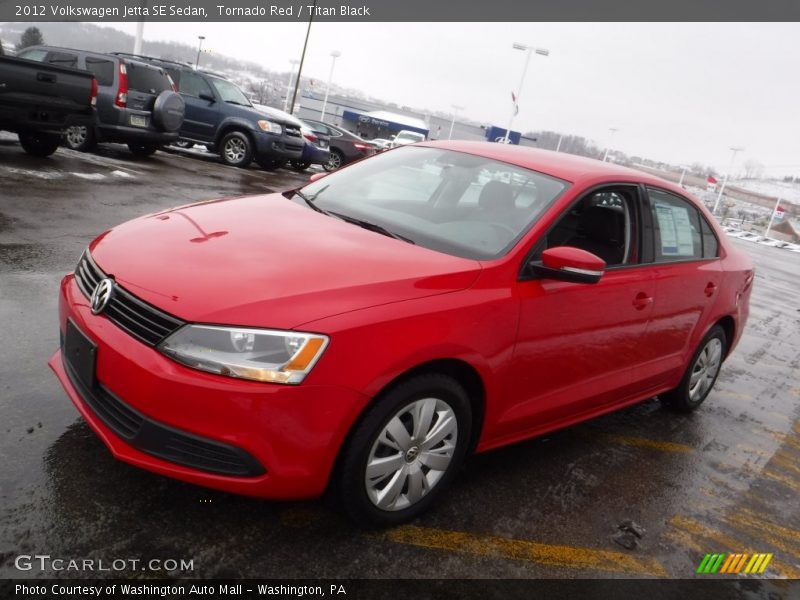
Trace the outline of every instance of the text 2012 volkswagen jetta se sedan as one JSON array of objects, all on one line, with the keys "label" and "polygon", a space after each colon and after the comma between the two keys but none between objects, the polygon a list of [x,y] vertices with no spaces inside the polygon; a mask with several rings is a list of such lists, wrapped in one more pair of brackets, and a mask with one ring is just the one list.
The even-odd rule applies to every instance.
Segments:
[{"label": "text 2012 volkswagen jetta se sedan", "polygon": [[79,411],[116,457],[154,472],[222,490],[271,498],[303,498],[330,492],[348,514],[363,523],[392,524],[415,516],[434,502],[468,452],[488,450],[569,425],[656,395],[678,410],[694,410],[706,397],[745,324],[754,273],[749,258],[730,246],[709,212],[680,188],[636,171],[568,155],[490,143],[442,142],[399,148],[363,161],[290,192],[206,202],[145,216],[107,231],[91,243],[74,272],[63,279],[60,294],[61,348],[49,362]]}]

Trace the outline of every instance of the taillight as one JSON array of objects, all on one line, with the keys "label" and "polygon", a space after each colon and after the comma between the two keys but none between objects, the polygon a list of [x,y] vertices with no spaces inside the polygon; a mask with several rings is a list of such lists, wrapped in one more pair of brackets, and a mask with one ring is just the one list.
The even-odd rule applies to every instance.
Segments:
[{"label": "taillight", "polygon": [[91,106],[96,106],[97,101],[98,89],[98,85],[97,80],[93,77],[91,86],[90,97],[90,102]]},{"label": "taillight", "polygon": [[367,144],[355,143],[353,144],[356,149],[360,151],[365,151],[373,147]]},{"label": "taillight", "polygon": [[168,79],[173,91],[176,92],[178,92],[179,91],[176,84],[175,83],[172,78],[169,74],[166,74],[167,78]]},{"label": "taillight", "polygon": [[303,134],[305,139],[313,143],[315,143],[318,141],[318,137],[315,135],[311,133],[306,133],[304,134]]},{"label": "taillight", "polygon": [[127,104],[128,88],[127,70],[124,63],[120,62],[119,67],[119,85],[115,99],[115,105],[121,108],[126,108]]}]

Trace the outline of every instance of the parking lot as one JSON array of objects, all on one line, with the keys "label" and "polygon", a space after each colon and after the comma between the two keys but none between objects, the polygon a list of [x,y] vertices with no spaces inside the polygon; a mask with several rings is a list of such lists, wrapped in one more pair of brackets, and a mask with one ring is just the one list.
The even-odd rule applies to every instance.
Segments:
[{"label": "parking lot", "polygon": [[800,578],[800,298],[797,291],[798,256],[789,251],[733,240],[753,256],[757,271],[747,330],[704,406],[691,416],[664,411],[657,399],[541,438],[473,457],[442,502],[412,524],[381,531],[360,531],[320,501],[278,503],[226,495],[153,475],[114,460],[76,411],[45,364],[58,344],[56,300],[59,278],[72,269],[88,241],[107,228],[135,216],[199,200],[288,189],[306,181],[308,174],[225,167],[213,159],[159,152],[152,159],[136,160],[123,147],[105,146],[96,155],[60,150],[51,159],[37,159],[22,153],[12,135],[0,139],[0,391],[2,469],[0,473],[0,551],[3,577],[58,576],[55,572],[19,572],[14,566],[14,556],[34,553],[77,558],[193,559],[193,571],[175,574],[203,577],[430,577],[577,578],[600,577],[693,577],[705,553],[774,553],[765,575],[774,578]]}]

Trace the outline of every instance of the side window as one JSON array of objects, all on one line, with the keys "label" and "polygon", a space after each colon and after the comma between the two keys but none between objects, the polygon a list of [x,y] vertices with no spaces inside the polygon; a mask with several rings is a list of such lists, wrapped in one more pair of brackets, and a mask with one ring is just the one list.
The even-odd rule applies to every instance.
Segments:
[{"label": "side window", "polygon": [[113,61],[102,59],[87,56],[85,60],[86,64],[86,69],[94,74],[99,86],[111,86],[114,81],[114,74],[115,70]]},{"label": "side window", "polygon": [[55,65],[63,67],[77,68],[77,55],[69,53],[50,51],[48,54],[45,62]]},{"label": "side window", "polygon": [[686,200],[668,192],[653,188],[647,188],[653,216],[655,241],[655,262],[666,262],[684,260],[701,259],[703,255],[700,219],[697,209]]},{"label": "side window", "polygon": [[37,49],[27,50],[20,53],[17,56],[24,59],[33,61],[42,62],[44,61],[47,54],[47,50]]},{"label": "side window", "polygon": [[714,258],[718,257],[718,240],[712,229],[705,219],[701,214],[700,219],[703,248],[703,258]]},{"label": "side window", "polygon": [[590,193],[569,209],[549,232],[541,250],[558,246],[570,246],[591,252],[606,262],[609,267],[639,263],[639,241],[637,210],[638,193],[635,188],[620,188],[608,188]]},{"label": "side window", "polygon": [[180,93],[190,96],[199,97],[201,93],[212,96],[214,95],[210,87],[206,81],[196,74],[188,71],[181,73],[179,85],[179,89]]}]

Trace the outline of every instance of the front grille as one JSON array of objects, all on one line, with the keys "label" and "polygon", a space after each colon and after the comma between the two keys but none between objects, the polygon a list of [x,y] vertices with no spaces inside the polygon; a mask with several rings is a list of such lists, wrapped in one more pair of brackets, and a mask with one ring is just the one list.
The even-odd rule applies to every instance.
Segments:
[{"label": "front grille", "polygon": [[200,437],[162,424],[143,415],[125,403],[99,382],[89,387],[79,379],[66,356],[62,354],[64,358],[65,370],[75,389],[89,407],[106,426],[136,449],[170,462],[208,472],[230,476],[253,477],[266,473],[264,467],[250,454],[239,448]]},{"label": "front grille", "polygon": [[[134,337],[148,345],[155,346],[179,328],[184,325],[183,321],[139,299],[123,288],[119,284],[115,284],[114,294],[103,312],[111,321]],[[98,283],[107,276],[94,262],[87,249],[81,258],[75,271],[75,279],[83,294],[90,299]]]},{"label": "front grille", "polygon": [[293,137],[301,137],[301,132],[299,128],[294,127],[290,126],[286,126],[285,129],[286,134]]}]

